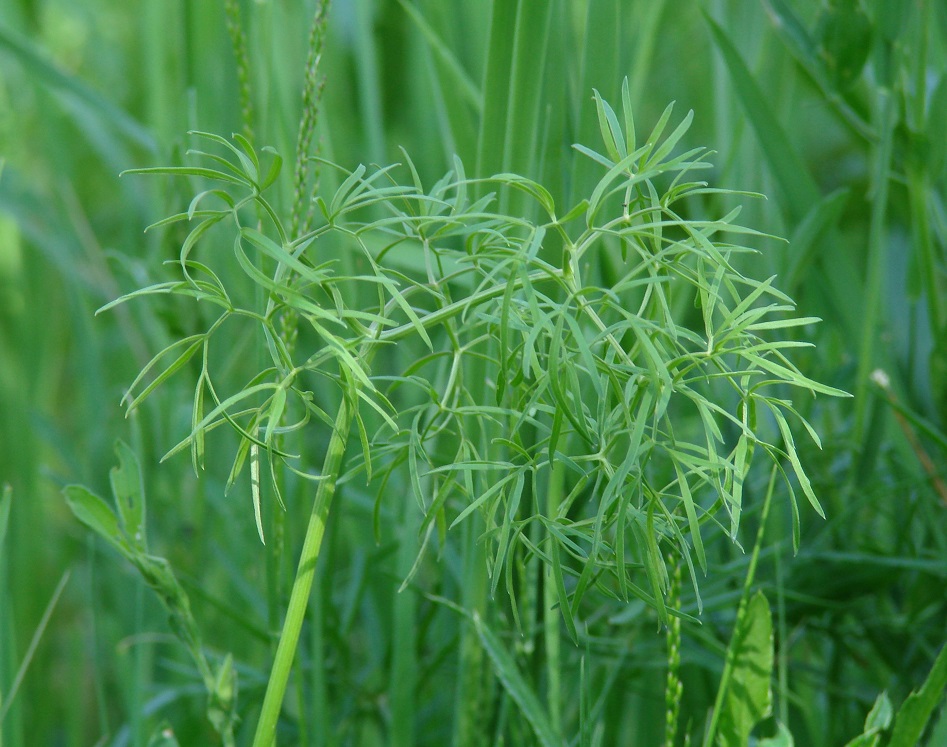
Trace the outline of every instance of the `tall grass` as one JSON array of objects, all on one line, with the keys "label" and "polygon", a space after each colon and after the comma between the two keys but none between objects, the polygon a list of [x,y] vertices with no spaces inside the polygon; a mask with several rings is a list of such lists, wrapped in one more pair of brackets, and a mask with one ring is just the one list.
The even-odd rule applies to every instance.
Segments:
[{"label": "tall grass", "polygon": [[[469,178],[516,171],[547,186],[562,213],[590,193],[604,169],[569,146],[601,147],[593,88],[619,110],[626,75],[639,143],[673,98],[678,116],[693,108],[695,121],[677,151],[706,144],[716,149],[708,182],[767,194],[765,202],[724,195],[696,199],[683,218],[720,216],[742,201],[741,223],[790,238],[787,244],[761,238],[759,255],[734,260],[740,273],[774,284],[797,301],[798,314],[825,320],[797,331],[817,348],[793,350],[792,360],[807,377],[855,393],[854,401],[791,396],[824,442],[822,452],[795,440],[827,519],[802,505],[794,518],[786,486],[777,483],[753,582],[773,606],[775,636],[774,713],[800,744],[841,745],[865,730],[865,718],[882,689],[896,707],[923,681],[943,643],[944,505],[935,485],[944,461],[944,127],[947,122],[947,12],[937,3],[730,2],[669,4],[636,2],[334,2],[318,66],[310,52],[315,4],[169,3],[145,9],[89,0],[81,3],[9,3],[0,8],[0,102],[0,213],[0,482],[10,482],[9,527],[0,546],[0,733],[1,744],[144,744],[169,724],[181,745],[214,743],[209,708],[229,651],[236,660],[236,744],[252,742],[316,487],[291,470],[269,477],[266,449],[246,447],[244,473],[225,491],[241,438],[218,427],[200,445],[198,480],[186,455],[158,459],[193,429],[191,405],[203,368],[200,351],[125,421],[117,403],[151,355],[214,321],[208,304],[171,296],[93,316],[95,309],[138,287],[170,280],[188,228],[180,223],[142,235],[143,226],[187,207],[193,184],[116,175],[128,168],[186,163],[187,129],[250,135],[255,149],[271,144],[287,161],[271,191],[274,208],[294,230],[306,223],[297,194],[315,186],[328,202],[347,173],[304,158],[315,153],[346,168],[412,159],[425,192],[460,159]],[[434,496],[446,480],[409,444],[402,461],[366,488],[356,423],[325,533],[280,716],[280,744],[534,743],[537,722],[579,744],[659,744],[666,736],[666,648],[657,610],[640,600],[591,596],[573,612],[559,594],[574,591],[575,547],[547,554],[538,524],[517,535],[528,552],[501,577],[488,565],[504,527],[424,520],[411,495]],[[117,437],[138,456],[148,507],[148,554],[167,559],[189,601],[211,678],[168,627],[166,611],[109,548],[76,524],[59,492],[69,482],[108,497]],[[686,579],[681,588],[678,738],[702,739],[728,658],[749,559],[722,533],[704,531],[708,575],[696,571],[703,609]],[[233,325],[207,364],[220,393],[240,391],[266,358],[266,337]],[[332,446],[331,428],[281,433],[284,451],[304,455],[301,472],[317,471]],[[745,548],[761,527],[766,473],[747,479],[738,539]],[[575,475],[562,467],[535,486],[543,513],[570,499]],[[239,266],[214,266],[225,288],[254,309],[266,302]],[[476,426],[468,439],[483,461],[510,461],[512,445],[492,442],[493,426]],[[465,397],[497,396],[484,358],[462,370]],[[537,223],[542,206],[514,189],[500,196],[503,213]],[[367,260],[335,246],[336,272],[350,277],[372,272]],[[504,472],[458,475],[459,493],[474,497]],[[368,309],[378,294],[353,286],[339,289],[346,309]],[[622,270],[604,254],[582,273],[602,285]],[[232,252],[233,238],[217,227],[207,234],[207,258]],[[313,335],[287,324],[270,336],[305,350]],[[426,354],[400,344],[388,355],[403,371]],[[420,408],[422,394],[401,385],[396,411]],[[327,412],[345,402],[323,387],[314,403]],[[428,271],[405,252],[398,270],[410,278]],[[680,304],[682,329],[700,325],[700,311]],[[301,405],[290,403],[270,431],[292,425]],[[312,135],[300,129],[325,81]],[[449,376],[447,359],[430,360],[431,376]],[[261,493],[251,488],[250,463],[259,458]],[[245,62],[231,43],[235,28],[245,36]],[[763,421],[778,449],[787,446],[777,428]],[[869,376],[880,367],[889,377],[884,391]],[[364,435],[377,448],[372,414]],[[474,183],[472,199],[496,188]],[[756,734],[776,733],[771,719]]]}]

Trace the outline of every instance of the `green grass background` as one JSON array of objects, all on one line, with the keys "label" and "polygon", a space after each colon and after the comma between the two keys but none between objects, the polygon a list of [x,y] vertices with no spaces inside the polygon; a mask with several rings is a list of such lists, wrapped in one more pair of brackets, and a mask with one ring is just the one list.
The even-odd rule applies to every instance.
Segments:
[{"label": "green grass background", "polygon": [[[777,613],[776,713],[802,745],[841,745],[858,733],[876,694],[886,689],[897,704],[921,681],[947,636],[947,506],[935,480],[947,463],[947,338],[945,166],[947,147],[947,5],[926,0],[835,4],[836,24],[817,0],[467,2],[334,0],[321,72],[326,81],[316,138],[323,155],[346,166],[400,160],[403,145],[428,183],[444,174],[456,152],[474,175],[515,170],[540,180],[570,205],[597,173],[568,148],[573,142],[598,145],[592,88],[615,103],[627,75],[640,128],[646,131],[673,99],[678,113],[696,111],[686,144],[716,149],[714,184],[768,195],[745,203],[743,222],[792,241],[769,241],[746,271],[761,279],[778,273],[778,286],[796,299],[800,314],[825,319],[804,333],[818,345],[794,359],[807,376],[855,393],[854,400],[798,402],[825,444],[803,454],[828,520],[804,510],[800,551],[793,558],[788,515],[773,511],[756,579]],[[143,459],[152,548],[170,559],[190,594],[211,652],[233,651],[239,663],[244,722],[237,741],[248,744],[270,660],[267,631],[277,627],[309,508],[305,492],[289,501],[283,549],[258,544],[247,484],[223,495],[233,442],[211,439],[206,477],[196,480],[185,457],[158,464],[159,457],[188,431],[192,379],[178,378],[127,420],[119,403],[125,388],[156,350],[196,328],[195,309],[175,301],[128,305],[96,318],[93,312],[112,298],[162,277],[161,262],[176,257],[178,235],[141,232],[190,198],[180,183],[118,176],[121,169],[182,162],[190,128],[228,134],[244,127],[237,67],[221,2],[6,1],[0,10],[0,481],[13,486],[9,524],[0,546],[0,710],[23,664],[25,674],[0,727],[1,745],[143,745],[162,718],[172,723],[182,745],[209,743],[200,683],[166,626],[163,612],[132,572],[75,521],[61,496],[62,485],[81,481],[106,496],[115,438],[128,440]],[[462,624],[452,612],[413,592],[396,593],[412,558],[418,517],[410,500],[384,502],[379,543],[371,532],[373,496],[352,486],[332,515],[316,589],[321,611],[308,627],[286,711],[285,744],[449,744],[465,706],[454,676]],[[564,640],[563,718],[574,737],[584,688],[604,744],[658,745],[663,735],[664,635],[643,606],[604,604],[596,644],[583,652]],[[244,2],[254,140],[293,158],[313,3]],[[699,735],[713,699],[747,561],[740,549],[721,539],[707,547],[715,562],[703,585],[703,625],[684,623],[682,730]],[[507,744],[531,743],[512,703],[493,682],[477,715]],[[426,571],[429,591],[458,599],[465,582],[463,558],[449,552]],[[237,382],[252,340],[236,339],[222,369]],[[545,689],[541,660],[520,650],[522,664]],[[890,376],[893,403],[868,377],[878,367]],[[66,572],[67,583],[45,628],[39,622]],[[750,509],[742,545],[752,546],[755,513]],[[284,210],[292,200],[289,181],[280,186]],[[684,588],[684,608],[694,612],[693,593]],[[913,446],[895,411],[918,439]]]}]

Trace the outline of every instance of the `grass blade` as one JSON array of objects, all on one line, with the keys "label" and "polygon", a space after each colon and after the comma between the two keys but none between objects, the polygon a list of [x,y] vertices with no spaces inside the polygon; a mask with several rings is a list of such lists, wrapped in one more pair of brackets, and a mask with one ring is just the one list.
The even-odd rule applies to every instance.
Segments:
[{"label": "grass blade", "polygon": [[501,640],[475,612],[472,620],[477,633],[493,665],[494,670],[506,691],[518,706],[531,727],[539,743],[544,747],[562,747],[564,741],[553,729],[549,717],[536,694],[529,685],[513,658]]},{"label": "grass blade", "polygon": [[787,212],[792,220],[799,221],[805,217],[811,208],[819,199],[819,188],[769,103],[769,97],[762,91],[726,32],[710,16],[704,15],[716,44],[724,59],[739,101],[743,106],[760,144],[761,150],[785,198]]}]

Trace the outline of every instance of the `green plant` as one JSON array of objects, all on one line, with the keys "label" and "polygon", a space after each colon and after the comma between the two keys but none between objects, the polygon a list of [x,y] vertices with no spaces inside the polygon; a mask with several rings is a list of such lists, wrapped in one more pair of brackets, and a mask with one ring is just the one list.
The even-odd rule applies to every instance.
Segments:
[{"label": "green plant", "polygon": [[[947,111],[947,3],[892,0],[736,0],[726,2],[355,0],[335,4],[322,51],[305,39],[319,2],[0,2],[0,413],[0,484],[10,483],[13,498],[0,566],[0,739],[4,747],[148,743],[166,721],[182,745],[214,743],[202,678],[186,647],[169,636],[165,612],[131,565],[71,517],[60,490],[75,481],[107,498],[116,435],[127,441],[140,461],[149,510],[149,552],[167,558],[191,603],[210,662],[232,652],[241,685],[236,743],[250,743],[312,500],[311,483],[277,467],[285,510],[275,510],[264,450],[260,450],[262,548],[255,527],[247,465],[228,496],[223,489],[239,437],[226,425],[205,438],[205,468],[195,481],[185,457],[155,465],[166,448],[188,433],[198,354],[125,420],[114,402],[155,351],[209,327],[208,306],[183,296],[125,305],[93,320],[92,311],[129,289],[172,278],[159,264],[176,253],[190,228],[185,222],[141,236],[141,226],[188,204],[188,180],[114,178],[130,165],[180,163],[188,129],[240,133],[285,155],[320,153],[338,164],[390,163],[404,145],[428,189],[459,154],[470,175],[518,172],[539,181],[566,208],[590,194],[603,169],[569,145],[599,141],[592,88],[616,102],[626,74],[637,119],[652,124],[668,100],[699,113],[685,140],[715,146],[713,183],[764,192],[767,200],[745,200],[741,221],[791,239],[751,241],[764,252],[735,261],[742,272],[774,283],[823,324],[775,333],[818,343],[791,356],[808,377],[856,392],[856,399],[792,397],[826,447],[797,439],[799,454],[827,516],[801,511],[799,551],[794,556],[785,489],[778,482],[753,586],[773,604],[776,658],[773,707],[780,731],[767,744],[839,747],[858,735],[887,739],[880,727],[928,674],[944,640],[947,535],[941,495],[945,440],[945,126]],[[638,599],[586,592],[577,616],[578,647],[568,640],[545,565],[533,555],[512,567],[521,626],[514,621],[502,577],[492,600],[480,514],[471,514],[440,544],[436,526],[410,583],[399,593],[424,539],[407,469],[393,468],[379,503],[380,477],[367,488],[361,472],[339,484],[280,721],[279,744],[387,746],[535,741],[519,703],[539,703],[549,723],[581,744],[659,744],[671,709],[659,697],[671,665],[654,610]],[[708,575],[699,574],[702,614],[691,583],[665,599],[670,625],[680,622],[678,743],[701,743],[718,688],[750,556],[723,533],[704,526]],[[294,237],[303,233],[314,176],[327,200],[345,176],[299,157],[265,193]],[[210,363],[218,393],[233,394],[266,363],[264,341],[230,320],[216,334]],[[213,266],[227,290],[258,309],[255,289],[228,254],[231,238],[218,223],[195,256]],[[307,428],[281,437],[298,470],[318,472],[329,429]],[[768,473],[765,465],[745,480],[739,543],[756,534]],[[682,204],[687,218],[723,215],[737,200],[710,194]],[[310,78],[328,80],[317,123],[300,97]],[[493,211],[517,215],[532,208],[527,195],[499,193]],[[298,329],[301,351],[312,350],[313,335],[286,317],[287,345]],[[44,616],[66,570],[72,572],[51,616]],[[885,388],[870,386],[865,372],[885,370]],[[667,566],[688,575],[684,558],[671,552]],[[943,718],[926,742],[945,744]],[[678,321],[691,328],[700,314],[688,307]],[[342,261],[351,255],[323,242],[324,253]],[[392,370],[389,350],[377,352],[382,370]],[[358,463],[354,437],[343,470]],[[881,690],[894,707],[871,708]],[[296,201],[290,171],[305,183]],[[769,720],[754,735],[773,734]]]},{"label": "green plant", "polygon": [[[249,462],[256,523],[262,541],[264,503],[261,477],[264,462],[277,505],[287,473],[314,482],[315,497],[254,743],[263,747],[273,742],[334,495],[357,477],[377,486],[377,505],[393,500],[386,486],[407,485],[422,514],[419,554],[404,583],[410,583],[428,548],[446,546],[449,528],[476,521],[477,553],[492,595],[502,589],[517,627],[532,600],[518,593],[523,578],[537,572],[544,580],[542,603],[550,687],[557,681],[559,625],[578,642],[589,592],[643,601],[668,621],[666,551],[680,555],[697,590],[697,566],[708,571],[702,526],[712,523],[736,540],[743,510],[743,486],[755,452],[761,451],[785,477],[793,516],[793,542],[798,542],[798,512],[788,466],[810,504],[822,511],[799,460],[787,415],[817,437],[786,396],[792,391],[842,395],[800,374],[784,353],[805,343],[770,336],[817,320],[791,317],[792,303],[769,279],[760,282],[737,270],[737,260],[752,251],[742,241],[760,235],[736,222],[739,208],[718,219],[685,218],[708,195],[733,194],[694,179],[709,164],[703,149],[677,151],[693,115],[667,134],[671,106],[644,140],[638,141],[627,82],[618,113],[596,94],[595,102],[605,153],[575,146],[605,173],[588,196],[563,212],[543,185],[511,173],[469,180],[460,164],[428,190],[408,158],[409,184],[398,183],[395,168],[342,170],[345,179],[330,200],[316,195],[320,225],[297,236],[265,193],[279,179],[281,159],[271,148],[258,153],[246,138],[194,133],[217,152],[193,151],[201,165],[137,169],[135,173],[185,176],[202,184],[187,209],[154,225],[191,224],[177,263],[180,279],[150,285],[103,307],[145,296],[181,294],[217,311],[203,331],[180,338],[153,357],[129,389],[128,406],[132,412],[164,382],[199,358],[190,432],[166,456],[189,450],[195,470],[204,467],[206,434],[226,425],[239,437],[229,485]],[[225,328],[259,340],[263,365],[235,392],[221,391],[213,362]],[[543,720],[514,677],[501,678],[542,744],[563,738],[554,688]],[[323,428],[324,461],[316,473],[300,431],[311,423]],[[225,285],[220,237],[230,235],[233,260],[251,283]],[[484,645],[492,641],[482,620],[490,611],[464,604]],[[530,204],[521,215],[497,210],[514,193],[526,194]],[[509,666],[493,644],[486,646],[497,668]]]},{"label": "green plant", "polygon": [[[166,558],[149,553],[147,533],[147,508],[140,466],[134,453],[126,443],[118,442],[115,449],[120,463],[110,471],[110,479],[116,510],[111,509],[105,501],[81,485],[70,485],[64,490],[66,499],[75,516],[107,542],[135,567],[143,579],[158,597],[168,614],[170,628],[188,650],[208,694],[207,716],[226,747],[235,745],[233,733],[236,718],[237,684],[232,655],[225,656],[216,668],[210,663],[204,650],[198,624],[191,610],[190,600]],[[154,733],[152,739],[160,739],[167,729],[161,725]]]}]

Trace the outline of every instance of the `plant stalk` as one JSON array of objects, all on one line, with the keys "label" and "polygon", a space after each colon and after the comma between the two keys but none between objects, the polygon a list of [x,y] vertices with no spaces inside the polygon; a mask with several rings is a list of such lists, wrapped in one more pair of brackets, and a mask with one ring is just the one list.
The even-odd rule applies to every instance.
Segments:
[{"label": "plant stalk", "polygon": [[885,263],[887,259],[886,230],[889,176],[893,149],[894,131],[898,115],[896,98],[888,88],[879,89],[878,114],[879,143],[875,146],[872,181],[871,212],[867,273],[862,318],[861,339],[858,358],[859,362],[854,390],[856,407],[854,432],[854,443],[860,443],[864,436],[868,417],[870,371],[878,365],[876,359],[878,322],[883,301]]},{"label": "plant stalk", "polygon": [[[557,734],[561,733],[561,653],[560,612],[558,606],[560,602],[552,565],[544,567],[545,575],[543,586],[543,623],[547,684],[547,707],[552,729]],[[562,501],[565,475],[562,460],[557,460],[552,468],[547,493],[547,516],[550,521],[556,522]],[[551,556],[560,552],[555,542],[551,542],[549,552]]]},{"label": "plant stalk", "polygon": [[354,403],[347,392],[342,398],[324,461],[321,480],[316,493],[286,614],[252,747],[270,747],[274,744],[277,724],[307,608],[328,516],[341,464],[351,427]]}]

